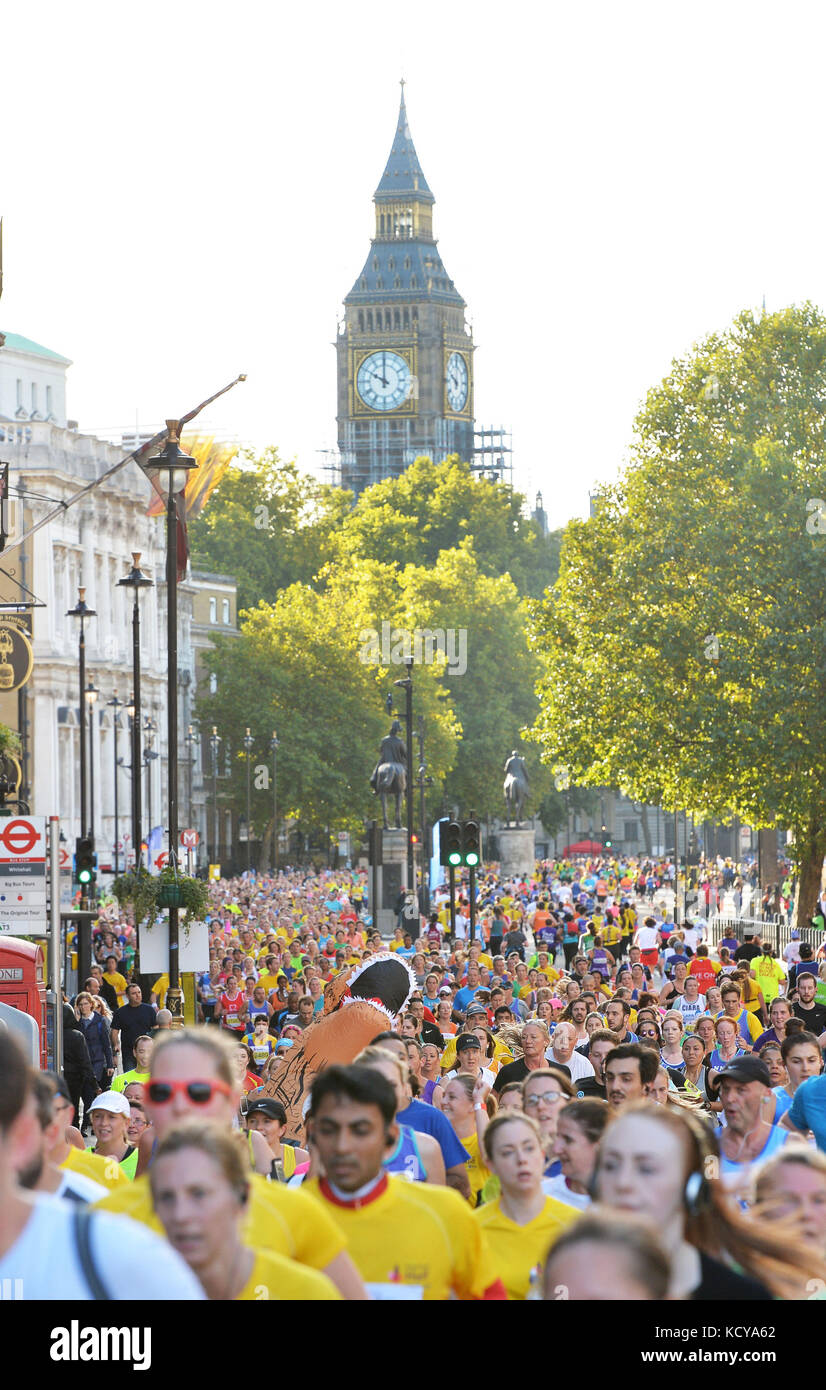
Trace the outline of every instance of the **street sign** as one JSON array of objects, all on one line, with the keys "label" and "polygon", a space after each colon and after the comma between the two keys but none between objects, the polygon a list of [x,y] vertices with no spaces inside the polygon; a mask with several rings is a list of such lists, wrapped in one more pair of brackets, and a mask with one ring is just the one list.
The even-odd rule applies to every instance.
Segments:
[{"label": "street sign", "polygon": [[166,866],[168,858],[168,853],[164,851],[158,855],[154,861],[155,866],[159,871]]},{"label": "street sign", "polygon": [[61,847],[59,855],[59,865],[61,872],[65,869],[70,869],[71,865],[71,857],[69,853],[66,849]]},{"label": "street sign", "polygon": [[47,850],[45,817],[18,817],[0,822],[0,933],[19,933],[23,935],[46,934],[48,927],[46,867]]},{"label": "street sign", "polygon": [[183,848],[192,849],[197,847],[200,840],[200,836],[198,831],[194,829],[188,829],[180,831],[180,842]]}]

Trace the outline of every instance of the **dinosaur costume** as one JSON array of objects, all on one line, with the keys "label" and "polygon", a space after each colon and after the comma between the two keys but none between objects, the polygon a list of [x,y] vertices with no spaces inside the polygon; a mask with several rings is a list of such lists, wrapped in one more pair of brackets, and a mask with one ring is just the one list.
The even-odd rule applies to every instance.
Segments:
[{"label": "dinosaur costume", "polygon": [[267,1082],[259,1094],[276,1097],[284,1106],[288,1116],[284,1137],[303,1144],[305,1139],[304,1113],[314,1078],[328,1064],[350,1064],[377,1034],[393,1026],[417,985],[407,962],[388,951],[372,957],[361,966],[343,971],[325,987],[322,1016],[306,1028],[300,1045],[292,1050],[288,1060]]}]

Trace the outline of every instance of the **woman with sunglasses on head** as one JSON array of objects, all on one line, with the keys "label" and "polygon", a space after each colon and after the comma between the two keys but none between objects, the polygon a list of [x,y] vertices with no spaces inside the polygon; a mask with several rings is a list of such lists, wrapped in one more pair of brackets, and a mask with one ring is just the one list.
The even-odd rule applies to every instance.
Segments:
[{"label": "woman with sunglasses on head", "polygon": [[249,1242],[244,1220],[250,1201],[249,1175],[236,1139],[218,1125],[189,1119],[168,1131],[159,1145],[150,1180],[154,1207],[170,1245],[181,1255],[200,1282],[209,1300],[263,1300],[316,1301],[342,1297],[328,1276],[271,1250],[257,1248]]},{"label": "woman with sunglasses on head", "polygon": [[[212,1120],[230,1135],[236,1122],[240,1097],[235,1068],[235,1043],[215,1028],[202,1027],[172,1031],[158,1042],[153,1053],[144,1104],[158,1145],[175,1125],[186,1119]],[[252,1172],[250,1176],[250,1196],[244,1230],[253,1245],[293,1257],[328,1274],[345,1298],[364,1299],[363,1283],[347,1253],[341,1233],[320,1205],[307,1195]],[[162,1227],[153,1206],[149,1178],[139,1165],[137,1180],[110,1196],[101,1206],[120,1212],[162,1233]],[[271,1152],[260,1134],[254,1135],[271,1159]]]}]

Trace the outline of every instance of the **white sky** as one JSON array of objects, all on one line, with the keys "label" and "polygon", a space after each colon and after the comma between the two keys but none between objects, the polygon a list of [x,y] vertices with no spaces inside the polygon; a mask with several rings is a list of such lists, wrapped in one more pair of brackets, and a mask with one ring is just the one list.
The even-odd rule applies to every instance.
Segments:
[{"label": "white sky", "polygon": [[3,9],[0,208],[5,220],[5,281],[0,327],[26,335],[70,357],[69,412],[86,431],[155,426],[246,370],[250,379],[203,417],[203,427],[258,445],[273,443],[311,470],[335,439],[335,332],[337,312],[366,258],[373,221],[371,199],[393,140],[403,73],[412,135],[436,201],[436,230],[444,262],[468,304],[476,341],[476,421],[512,428],[516,483],[531,493],[541,486],[552,525],[586,512],[589,486],[621,465],[639,402],[675,357],[748,306],[825,301],[823,70],[826,9],[807,3],[547,3],[423,0],[398,6],[355,0],[333,4],[145,0],[137,6],[45,0]]}]

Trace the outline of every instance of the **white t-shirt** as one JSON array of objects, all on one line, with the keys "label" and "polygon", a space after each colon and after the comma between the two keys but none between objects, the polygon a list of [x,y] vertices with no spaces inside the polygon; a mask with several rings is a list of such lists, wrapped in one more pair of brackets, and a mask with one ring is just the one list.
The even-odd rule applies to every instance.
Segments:
[{"label": "white t-shirt", "polygon": [[594,1069],[588,1058],[575,1049],[568,1061],[563,1063],[555,1056],[552,1045],[545,1050],[545,1057],[550,1062],[555,1062],[559,1065],[563,1065],[569,1068],[572,1082],[582,1078],[595,1075]]},{"label": "white t-shirt", "polygon": [[641,950],[649,950],[658,949],[660,944],[659,932],[656,928],[652,928],[641,926],[637,930],[633,939],[633,944],[640,947]]},{"label": "white t-shirt", "polygon": [[[96,1212],[91,1217],[90,1247],[98,1275],[113,1301],[199,1300],[205,1297],[200,1284],[182,1258],[161,1238],[140,1224],[114,1213]],[[0,1256],[0,1280],[22,1281],[23,1300],[91,1301],[92,1295],[81,1265],[73,1226],[76,1203],[45,1195],[32,1198],[33,1211],[20,1236],[7,1252]]]},{"label": "white t-shirt", "polygon": [[[495,1074],[489,1069],[481,1065],[479,1069],[480,1074],[486,1085],[492,1088],[495,1078]],[[459,1074],[457,1070],[453,1069],[442,1078],[444,1083],[455,1078]]]},{"label": "white t-shirt", "polygon": [[67,1169],[62,1171],[62,1178],[59,1188],[53,1193],[44,1195],[50,1195],[56,1198],[72,1200],[85,1204],[95,1203],[104,1199],[109,1196],[109,1189],[82,1173]]},{"label": "white t-shirt", "polygon": [[591,1197],[586,1193],[576,1193],[568,1188],[564,1175],[558,1174],[557,1176],[543,1179],[542,1184],[542,1190],[545,1195],[572,1207],[583,1210],[591,1205]]},{"label": "white t-shirt", "polygon": [[680,1013],[685,1023],[689,1024],[695,1022],[697,1018],[708,1012],[704,997],[701,993],[695,1000],[691,1001],[684,995],[669,1005],[669,1009]]}]

